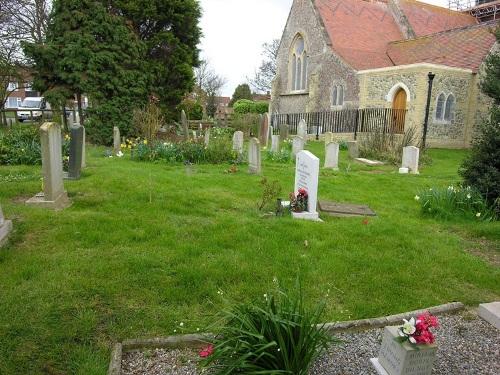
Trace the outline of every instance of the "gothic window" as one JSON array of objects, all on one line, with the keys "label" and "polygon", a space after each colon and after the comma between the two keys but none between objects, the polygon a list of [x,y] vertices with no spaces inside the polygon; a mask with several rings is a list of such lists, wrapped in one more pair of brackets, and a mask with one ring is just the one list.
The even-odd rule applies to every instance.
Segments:
[{"label": "gothic window", "polygon": [[443,120],[444,109],[445,101],[445,95],[442,93],[441,93],[438,98],[436,108],[435,119],[439,121],[439,120]]},{"label": "gothic window", "polygon": [[450,122],[455,119],[454,118],[455,104],[455,99],[453,95],[454,94],[449,94],[449,95],[446,101],[444,115],[444,120]]},{"label": "gothic window", "polygon": [[295,39],[292,46],[291,57],[291,76],[292,80],[291,85],[291,91],[299,91],[306,90],[307,84],[307,70],[308,66],[307,53],[305,47],[305,43],[303,37],[299,34]]},{"label": "gothic window", "polygon": [[344,89],[342,85],[334,85],[332,91],[332,106],[342,106],[344,103]]}]

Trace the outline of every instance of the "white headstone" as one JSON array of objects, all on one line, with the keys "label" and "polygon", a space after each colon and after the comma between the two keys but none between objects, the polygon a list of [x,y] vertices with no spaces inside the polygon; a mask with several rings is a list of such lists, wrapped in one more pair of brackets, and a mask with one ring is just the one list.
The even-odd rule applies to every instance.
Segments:
[{"label": "white headstone", "polygon": [[419,148],[413,146],[409,146],[403,148],[402,168],[408,168],[412,174],[418,174],[419,172],[418,167],[419,169]]},{"label": "white headstone", "polygon": [[205,146],[207,147],[209,146],[210,138],[210,128],[207,128],[205,132],[204,141]]},{"label": "white headstone", "polygon": [[325,168],[331,168],[335,170],[338,170],[339,153],[339,144],[334,142],[331,142],[325,145]]},{"label": "white headstone", "polygon": [[398,341],[398,327],[389,326],[391,327],[385,327],[382,344],[379,354],[379,358],[375,358],[371,359],[372,363],[379,374],[400,375],[431,375],[434,362],[436,357],[437,347],[435,344],[427,345],[420,345],[416,347],[408,343],[402,343]]},{"label": "white headstone", "polygon": [[295,157],[298,153],[304,149],[305,142],[303,137],[298,136],[293,136],[292,139],[292,155]]},{"label": "white headstone", "polygon": [[256,138],[251,138],[249,142],[248,156],[249,164],[249,173],[256,174],[260,174],[261,172],[261,158],[260,141]]},{"label": "white headstone", "polygon": [[354,159],[359,158],[359,147],[357,141],[348,141],[347,143],[349,156]]},{"label": "white headstone", "polygon": [[0,207],[0,247],[5,243],[8,237],[8,236],[12,229],[12,222],[9,220],[5,220],[3,214],[1,206]]},{"label": "white headstone", "polygon": [[314,155],[311,152],[303,150],[298,153],[296,157],[295,183],[294,188],[294,192],[297,193],[299,189],[304,188],[308,194],[308,208],[306,212],[292,213],[293,218],[318,221],[319,219],[319,215],[317,211],[317,200],[319,177],[319,168],[320,160]]},{"label": "white headstone", "polygon": [[114,125],[113,130],[113,151],[116,156],[121,150],[121,146],[120,131],[118,127]]},{"label": "white headstone", "polygon": [[243,153],[243,149],[244,135],[242,131],[236,131],[233,135],[233,150],[238,152],[239,154]]},{"label": "white headstone", "polygon": [[280,151],[280,135],[272,135],[271,150],[272,152],[276,153]]},{"label": "white headstone", "polygon": [[297,130],[297,135],[303,138],[305,142],[307,139],[307,124],[305,120],[303,119],[301,119],[298,125]]},{"label": "white headstone", "polygon": [[478,314],[482,318],[488,322],[497,329],[500,330],[500,301],[496,301],[498,302],[493,302],[479,305]]}]

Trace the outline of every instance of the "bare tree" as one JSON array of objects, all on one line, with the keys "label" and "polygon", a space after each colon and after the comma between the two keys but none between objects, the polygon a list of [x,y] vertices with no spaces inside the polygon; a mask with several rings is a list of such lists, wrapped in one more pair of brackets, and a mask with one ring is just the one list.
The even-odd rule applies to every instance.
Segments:
[{"label": "bare tree", "polygon": [[277,73],[277,61],[278,51],[280,43],[280,39],[275,39],[270,43],[264,43],[262,47],[263,49],[262,56],[264,57],[262,62],[260,66],[256,72],[254,78],[248,80],[250,84],[256,91],[261,92],[266,92],[271,91],[272,86],[272,82]]},{"label": "bare tree", "polygon": [[217,74],[210,66],[209,62],[205,60],[202,60],[199,66],[195,68],[196,84],[195,90],[197,94],[201,99],[203,103],[207,113],[210,117],[214,117],[217,107],[217,97],[220,93],[221,89],[225,86],[227,80],[223,77]]}]

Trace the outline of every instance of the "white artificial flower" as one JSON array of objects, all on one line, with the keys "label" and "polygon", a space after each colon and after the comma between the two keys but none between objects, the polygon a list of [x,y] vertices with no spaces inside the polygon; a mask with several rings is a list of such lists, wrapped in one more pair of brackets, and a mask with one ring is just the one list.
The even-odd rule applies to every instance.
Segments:
[{"label": "white artificial flower", "polygon": [[479,211],[476,215],[477,218],[481,217],[481,213]]},{"label": "white artificial flower", "polygon": [[416,344],[417,343],[415,339],[416,338],[410,337],[409,336],[409,340],[412,344]]},{"label": "white artificial flower", "polygon": [[184,323],[182,321],[180,324],[180,327],[183,327],[184,325]]},{"label": "white artificial flower", "polygon": [[118,157],[123,157],[124,155],[122,151],[120,151],[115,155]]},{"label": "white artificial flower", "polygon": [[402,332],[407,335],[412,335],[416,330],[415,324],[415,319],[413,318],[412,317],[409,321],[404,319],[404,323],[402,327]]}]

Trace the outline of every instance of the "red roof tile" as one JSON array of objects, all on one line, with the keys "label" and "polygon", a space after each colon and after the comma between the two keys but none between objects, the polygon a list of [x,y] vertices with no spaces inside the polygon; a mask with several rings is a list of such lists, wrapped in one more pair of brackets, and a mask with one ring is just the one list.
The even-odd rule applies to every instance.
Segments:
[{"label": "red roof tile", "polygon": [[391,59],[395,65],[402,65],[425,62],[439,64],[448,66],[469,69],[477,73],[479,67],[491,49],[495,42],[495,37],[491,32],[491,28],[499,24],[495,22],[494,23],[482,24],[446,31],[431,35],[410,40],[390,43],[387,52]]}]

